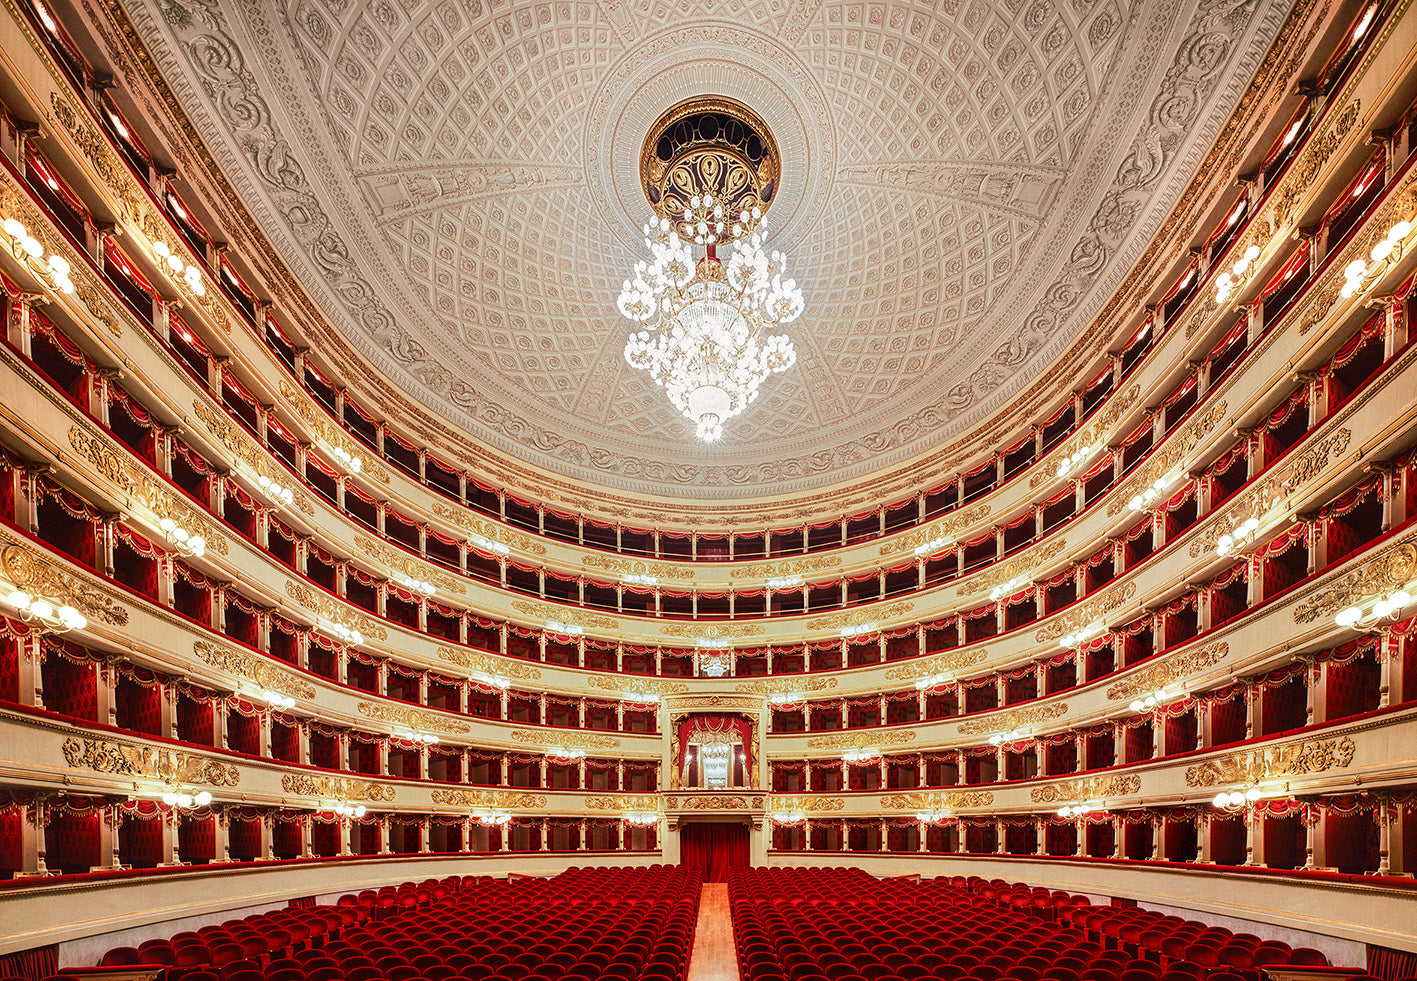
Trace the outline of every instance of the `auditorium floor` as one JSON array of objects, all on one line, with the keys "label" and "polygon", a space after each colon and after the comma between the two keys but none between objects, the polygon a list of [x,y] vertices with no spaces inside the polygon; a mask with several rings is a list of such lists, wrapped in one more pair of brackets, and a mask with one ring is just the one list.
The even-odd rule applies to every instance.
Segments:
[{"label": "auditorium floor", "polygon": [[721,883],[704,883],[700,903],[694,944],[687,981],[738,981],[740,976],[736,959],[727,884]]}]

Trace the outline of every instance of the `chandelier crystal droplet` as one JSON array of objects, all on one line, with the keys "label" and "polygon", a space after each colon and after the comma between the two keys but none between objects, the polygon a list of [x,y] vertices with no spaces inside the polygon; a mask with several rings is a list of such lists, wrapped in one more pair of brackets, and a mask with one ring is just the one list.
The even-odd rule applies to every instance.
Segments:
[{"label": "chandelier crystal droplet", "polygon": [[[618,302],[619,312],[642,327],[628,338],[624,357],[633,368],[648,371],[676,408],[697,427],[697,437],[709,443],[721,437],[724,423],[753,402],[767,376],[792,368],[797,356],[788,336],[769,332],[796,319],[804,309],[803,295],[794,280],[786,278],[786,256],[764,248],[765,223],[758,207],[729,218],[711,195],[695,196],[676,223],[661,217],[645,225],[645,241],[652,258],[635,263],[632,278],[625,280]],[[726,242],[731,252],[725,265],[718,257],[717,246]],[[695,262],[694,246],[703,247],[705,255]]]}]

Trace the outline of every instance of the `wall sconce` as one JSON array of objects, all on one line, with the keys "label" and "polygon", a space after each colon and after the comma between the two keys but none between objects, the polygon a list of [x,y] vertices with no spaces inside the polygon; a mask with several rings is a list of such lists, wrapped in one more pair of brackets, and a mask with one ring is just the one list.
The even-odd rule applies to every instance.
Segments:
[{"label": "wall sconce", "polygon": [[197,265],[188,263],[173,251],[166,241],[159,239],[152,243],[151,249],[158,262],[159,266],[163,267],[175,277],[180,275],[181,281],[188,291],[198,297],[204,296],[206,292],[200,269]]},{"label": "wall sconce", "polygon": [[1216,291],[1215,300],[1217,304],[1225,302],[1246,280],[1250,265],[1259,255],[1261,250],[1257,245],[1251,244],[1242,255],[1232,266],[1230,270],[1220,275],[1215,282]]},{"label": "wall sconce", "polygon": [[1028,577],[1020,575],[1016,576],[997,586],[990,591],[989,597],[991,602],[996,601],[1005,596],[1010,595],[1028,582]]},{"label": "wall sconce", "polygon": [[1129,508],[1134,511],[1139,512],[1147,510],[1157,499],[1171,481],[1171,476],[1163,475],[1155,480],[1151,485],[1131,498],[1129,502]]},{"label": "wall sconce", "polygon": [[366,806],[362,804],[352,805],[340,800],[333,808],[333,812],[343,817],[360,818],[364,816],[367,810]]},{"label": "wall sconce", "polygon": [[1184,695],[1184,691],[1173,695],[1169,693],[1164,688],[1144,697],[1132,701],[1129,706],[1130,710],[1134,713],[1141,713],[1165,704]]},{"label": "wall sconce", "polygon": [[27,266],[35,275],[47,279],[62,293],[68,295],[76,290],[70,278],[71,268],[69,262],[62,256],[50,253],[46,258],[43,244],[27,230],[23,223],[10,216],[0,223],[0,227],[10,239],[12,255]]},{"label": "wall sconce", "polygon": [[393,571],[391,577],[394,581],[414,593],[425,596],[432,596],[436,591],[436,587],[428,581],[416,578],[401,572]]},{"label": "wall sconce", "polygon": [[177,787],[163,793],[160,798],[163,804],[183,810],[188,810],[209,805],[213,799],[211,793],[205,790],[193,793],[180,787]]},{"label": "wall sconce", "polygon": [[1371,249],[1369,261],[1354,259],[1345,269],[1346,282],[1339,294],[1345,299],[1350,298],[1369,285],[1376,279],[1390,261],[1401,257],[1405,241],[1414,228],[1411,222],[1402,220],[1392,226],[1386,236]]},{"label": "wall sconce", "polygon": [[1260,524],[1258,518],[1251,516],[1235,526],[1231,532],[1221,536],[1218,541],[1216,551],[1219,556],[1228,556],[1253,541]]},{"label": "wall sconce", "polygon": [[85,616],[73,607],[33,595],[21,589],[12,589],[6,597],[6,603],[17,612],[19,619],[37,626],[50,633],[61,634],[73,630],[83,630],[88,622]]},{"label": "wall sconce", "polygon": [[841,759],[845,762],[851,764],[863,764],[874,762],[880,755],[879,750],[872,748],[863,748],[850,749],[843,753]]},{"label": "wall sconce", "polygon": [[624,814],[623,818],[627,823],[638,826],[647,826],[659,823],[660,818],[659,814],[655,812],[643,811],[632,811]]},{"label": "wall sconce", "polygon": [[1024,730],[1011,730],[1006,732],[993,734],[989,738],[989,744],[996,746],[1001,746],[1007,743],[1016,742],[1025,738],[1026,734]]},{"label": "wall sconce", "polygon": [[799,824],[805,821],[805,813],[801,811],[776,811],[771,814],[771,818],[774,823],[789,825]]},{"label": "wall sconce", "polygon": [[941,809],[917,811],[914,818],[921,824],[938,824],[953,820],[954,816],[952,811]]},{"label": "wall sconce", "polygon": [[364,638],[361,632],[345,625],[326,618],[319,618],[316,625],[321,629],[332,634],[338,639],[347,644],[358,646],[364,642]]},{"label": "wall sconce", "polygon": [[1070,819],[1080,817],[1090,813],[1096,810],[1102,810],[1101,805],[1083,801],[1075,804],[1065,805],[1059,808],[1057,813],[1059,817]]},{"label": "wall sconce", "polygon": [[938,536],[916,547],[913,551],[916,556],[922,558],[944,549],[953,544],[950,538],[943,536]]},{"label": "wall sconce", "polygon": [[[1386,596],[1380,596],[1342,609],[1333,617],[1338,626],[1351,629],[1380,630],[1382,626],[1396,621],[1403,608],[1412,602],[1412,596],[1405,590],[1398,590]],[[1372,605],[1365,614],[1364,608],[1370,601]]]},{"label": "wall sconce", "polygon": [[173,549],[181,555],[195,557],[203,557],[205,548],[205,540],[203,536],[195,534],[175,521],[170,517],[162,517],[159,522],[159,528]]},{"label": "wall sconce", "polygon": [[1095,450],[1097,446],[1091,444],[1080,447],[1068,456],[1059,460],[1056,471],[1056,477],[1061,479],[1065,477],[1088,458]]},{"label": "wall sconce", "polygon": [[485,810],[487,811],[477,812],[472,816],[481,824],[490,827],[499,827],[508,824],[511,819],[511,815],[507,812],[496,810]]},{"label": "wall sconce", "polygon": [[1078,647],[1103,631],[1102,624],[1094,622],[1079,628],[1065,635],[1059,639],[1059,646],[1065,648]]},{"label": "wall sconce", "polygon": [[1212,801],[1213,806],[1218,809],[1233,813],[1242,811],[1247,808],[1249,804],[1259,799],[1262,795],[1258,788],[1252,785],[1243,789],[1219,793]]},{"label": "wall sconce", "polygon": [[342,446],[331,444],[330,449],[331,455],[350,473],[357,476],[362,470],[362,456],[350,452]]}]

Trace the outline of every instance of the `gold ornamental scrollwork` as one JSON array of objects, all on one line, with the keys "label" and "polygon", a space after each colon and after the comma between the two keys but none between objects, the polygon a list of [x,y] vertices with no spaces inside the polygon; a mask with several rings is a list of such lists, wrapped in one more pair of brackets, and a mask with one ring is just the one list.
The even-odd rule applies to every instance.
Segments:
[{"label": "gold ornamental scrollwork", "polygon": [[219,787],[234,787],[240,784],[240,771],[232,764],[175,750],[115,741],[70,737],[62,745],[62,752],[69,767],[116,775],[131,776],[168,782]]},{"label": "gold ornamental scrollwork", "polygon": [[938,812],[966,808],[991,807],[994,802],[994,793],[990,791],[951,791],[947,792],[923,792],[883,795],[880,799],[881,808],[895,810],[928,811]]},{"label": "gold ornamental scrollwork", "polygon": [[843,811],[845,804],[844,798],[839,796],[815,795],[773,795],[768,798],[767,809],[776,812],[794,812],[811,813]]},{"label": "gold ornamental scrollwork", "polygon": [[609,795],[605,796],[586,796],[584,803],[588,810],[602,810],[627,812],[656,813],[661,810],[662,801],[659,795]]},{"label": "gold ornamental scrollwork", "polygon": [[1029,486],[1031,490],[1051,481],[1067,479],[1067,475],[1060,478],[1056,472],[1057,461],[1067,458],[1082,447],[1100,443],[1105,439],[1108,433],[1134,405],[1140,393],[1140,384],[1133,384],[1130,389],[1113,397],[1103,412],[1089,419],[1077,433],[1067,439],[1042,461],[1043,465],[1030,478]]},{"label": "gold ornamental scrollwork", "polygon": [[912,730],[885,730],[877,732],[842,733],[808,738],[807,749],[834,750],[862,750],[872,748],[882,748],[905,745],[915,741],[917,734]]},{"label": "gold ornamental scrollwork", "polygon": [[854,628],[900,617],[914,609],[914,603],[910,601],[897,601],[878,608],[870,607],[830,614],[807,621],[804,625],[806,630],[837,630]]},{"label": "gold ornamental scrollwork", "polygon": [[837,689],[839,682],[835,677],[807,676],[805,677],[782,677],[735,683],[734,690],[748,694],[767,696],[780,695],[805,695]]},{"label": "gold ornamental scrollwork", "polygon": [[659,633],[665,637],[690,638],[697,640],[729,640],[760,636],[765,633],[765,627],[760,624],[747,623],[689,622],[678,622],[660,625]]},{"label": "gold ornamental scrollwork", "polygon": [[1059,640],[1067,634],[1099,623],[1108,615],[1130,601],[1135,597],[1137,589],[1135,582],[1128,582],[1106,592],[1101,596],[1076,605],[1063,614],[1048,621],[1035,634],[1035,639],[1042,643]]},{"label": "gold ornamental scrollwork", "polygon": [[[199,398],[192,403],[194,413],[211,435],[219,442],[241,463],[256,475],[284,484],[291,482],[291,476],[273,463],[265,450],[233,423],[220,415]],[[292,487],[292,505],[304,514],[311,516],[315,515],[315,508],[308,494],[301,487]]]},{"label": "gold ornamental scrollwork", "polygon": [[1145,464],[1138,469],[1111,493],[1107,508],[1107,517],[1114,517],[1126,509],[1131,498],[1151,487],[1168,475],[1178,480],[1172,472],[1206,438],[1210,432],[1225,416],[1227,405],[1224,400],[1220,400],[1183,426],[1157,450]]},{"label": "gold ornamental scrollwork", "polygon": [[364,801],[372,803],[390,803],[396,798],[396,791],[392,786],[371,781],[337,777],[317,777],[306,774],[287,773],[282,775],[281,785],[284,792],[307,797],[326,798],[347,801]]},{"label": "gold ornamental scrollwork", "polygon": [[102,591],[50,562],[38,553],[23,545],[8,545],[0,553],[0,565],[6,578],[15,586],[29,593],[55,600],[73,607],[90,620],[114,626],[125,626],[129,620],[128,610]]},{"label": "gold ornamental scrollwork", "polygon": [[537,601],[517,600],[511,604],[513,609],[527,617],[545,622],[557,622],[601,630],[614,630],[620,627],[619,621],[614,618],[569,607],[559,607]]},{"label": "gold ornamental scrollwork", "polygon": [[622,676],[591,675],[588,680],[588,686],[614,695],[623,700],[632,700],[637,697],[648,696],[660,697],[678,694],[688,691],[689,686],[685,683],[650,679],[638,679]]},{"label": "gold ornamental scrollwork", "polygon": [[1388,547],[1323,588],[1294,608],[1293,617],[1295,623],[1305,623],[1331,616],[1341,610],[1360,603],[1369,598],[1392,592],[1409,585],[1417,574],[1417,549],[1411,541],[1405,541]]},{"label": "gold ornamental scrollwork", "polygon": [[581,732],[571,732],[559,733],[518,729],[511,732],[510,736],[516,742],[555,749],[564,749],[605,750],[620,747],[621,741],[617,738]]},{"label": "gold ornamental scrollwork", "polygon": [[431,506],[432,513],[467,534],[475,535],[489,543],[506,547],[528,555],[541,555],[547,552],[547,546],[531,537],[511,530],[495,523],[478,518],[469,513],[466,508],[454,507],[440,501],[434,501]]},{"label": "gold ornamental scrollwork", "polygon": [[[986,519],[992,511],[992,506],[986,503],[976,505],[946,517],[881,545],[877,551],[880,556],[885,557],[920,548],[934,541],[954,542],[962,533],[973,525]],[[941,549],[948,547],[942,543]]]},{"label": "gold ornamental scrollwork", "polygon": [[313,400],[283,377],[279,383],[280,394],[285,399],[293,414],[307,425],[315,435],[331,447],[361,458],[360,477],[387,485],[390,481],[389,472],[378,462],[369,458],[363,447],[348,438],[345,434]]},{"label": "gold ornamental scrollwork", "polygon": [[987,735],[996,733],[1013,731],[1025,726],[1033,725],[1059,718],[1068,712],[1068,704],[1060,702],[1011,710],[984,718],[966,721],[959,724],[957,731],[962,735]]},{"label": "gold ornamental scrollwork", "polygon": [[1356,754],[1356,746],[1351,738],[1345,736],[1329,739],[1306,740],[1218,757],[1188,767],[1185,773],[1186,787],[1200,788],[1249,783],[1277,777],[1311,774],[1349,766]]},{"label": "gold ornamental scrollwork", "polygon": [[465,734],[471,731],[470,725],[446,718],[437,713],[401,707],[368,702],[358,702],[355,709],[362,715],[374,721],[396,726],[401,726],[424,732],[451,734]]},{"label": "gold ornamental scrollwork", "polygon": [[284,586],[287,596],[313,612],[319,617],[350,630],[357,630],[368,639],[386,640],[388,635],[386,628],[367,615],[346,608],[342,603],[303,584],[288,580]]},{"label": "gold ornamental scrollwork", "polygon": [[190,532],[204,537],[206,550],[221,555],[229,554],[229,540],[204,516],[163,487],[145,470],[130,463],[102,440],[78,426],[71,426],[67,436],[71,446],[110,483],[127,495],[152,510],[158,519],[169,518]]},{"label": "gold ornamental scrollwork", "polygon": [[983,662],[987,656],[986,649],[975,649],[948,652],[929,656],[922,660],[914,661],[887,669],[884,674],[884,678],[889,681],[914,681],[946,673],[953,673]]},{"label": "gold ornamental scrollwork", "polygon": [[1141,778],[1136,774],[1124,774],[1105,777],[1097,777],[1051,783],[1030,788],[1030,798],[1033,803],[1043,804],[1066,803],[1134,795],[1140,792]]},{"label": "gold ornamental scrollwork", "polygon": [[209,665],[266,690],[306,701],[316,699],[317,691],[313,685],[276,667],[265,658],[259,655],[204,641],[196,641],[193,648],[196,656]]},{"label": "gold ornamental scrollwork", "polygon": [[831,571],[841,566],[841,557],[834,555],[825,555],[798,559],[788,559],[776,561],[755,563],[730,569],[730,579],[771,579],[795,576],[808,576],[814,573]]},{"label": "gold ornamental scrollwork", "polygon": [[760,796],[714,795],[712,796],[668,796],[664,798],[664,806],[666,810],[763,810],[765,805],[765,798]]},{"label": "gold ornamental scrollwork", "polygon": [[438,805],[479,808],[514,809],[522,810],[543,809],[548,805],[546,795],[510,791],[486,790],[435,789],[431,793],[432,802]]},{"label": "gold ornamental scrollwork", "polygon": [[1331,460],[1344,452],[1350,444],[1352,434],[1349,428],[1340,428],[1306,449],[1274,474],[1259,480],[1253,488],[1244,491],[1221,508],[1218,513],[1207,519],[1207,526],[1191,542],[1189,553],[1193,558],[1215,552],[1220,539],[1248,517],[1259,518],[1283,503],[1319,474]]},{"label": "gold ornamental scrollwork", "polygon": [[1106,691],[1106,697],[1113,701],[1133,699],[1153,693],[1183,679],[1196,672],[1215,665],[1228,656],[1230,650],[1228,642],[1217,641],[1194,650],[1167,657],[1161,662],[1111,686]]},{"label": "gold ornamental scrollwork", "polygon": [[448,593],[463,594],[467,591],[462,582],[434,567],[387,545],[362,535],[356,535],[355,540],[356,547],[381,564],[412,579],[426,580],[438,589]]},{"label": "gold ornamental scrollwork", "polygon": [[694,578],[693,568],[669,563],[647,561],[639,559],[629,559],[597,554],[583,555],[581,561],[586,567],[599,569],[620,576],[631,575],[652,577],[661,580],[688,581]]},{"label": "gold ornamental scrollwork", "polygon": [[1022,577],[1031,578],[1032,571],[1061,553],[1066,547],[1066,541],[1062,539],[1053,539],[1045,542],[1035,550],[1028,551],[979,576],[965,581],[958,587],[958,594],[962,597],[993,589],[1016,578]]},{"label": "gold ornamental scrollwork", "polygon": [[540,679],[541,674],[540,670],[518,661],[499,657],[484,652],[441,646],[435,652],[440,659],[470,670],[503,677],[514,680],[531,681]]},{"label": "gold ornamental scrollwork", "polygon": [[727,695],[709,694],[707,695],[686,695],[670,696],[671,705],[675,712],[674,718],[681,718],[687,710],[711,708],[715,709],[738,710],[751,713],[757,712],[763,704],[755,698],[744,695]]}]

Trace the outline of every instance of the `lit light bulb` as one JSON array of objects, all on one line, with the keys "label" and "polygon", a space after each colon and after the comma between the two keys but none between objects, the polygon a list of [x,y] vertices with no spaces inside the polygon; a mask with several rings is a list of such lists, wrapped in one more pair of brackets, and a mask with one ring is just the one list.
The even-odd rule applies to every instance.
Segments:
[{"label": "lit light bulb", "polygon": [[197,806],[202,807],[206,806],[212,802],[212,796],[210,792],[204,790],[195,795],[194,801]]}]

